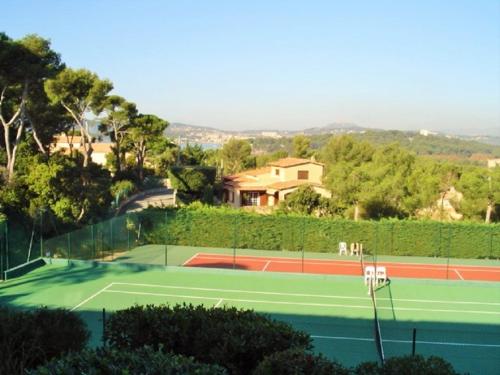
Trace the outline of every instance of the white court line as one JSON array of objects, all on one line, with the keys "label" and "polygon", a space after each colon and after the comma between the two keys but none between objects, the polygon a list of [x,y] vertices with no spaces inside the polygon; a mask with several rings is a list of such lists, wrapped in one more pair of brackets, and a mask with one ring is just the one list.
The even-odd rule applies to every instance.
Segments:
[{"label": "white court line", "polygon": [[[422,341],[416,340],[416,344],[438,345],[459,346],[484,347],[500,348],[500,344],[481,344],[458,342],[444,342]],[[311,335],[312,338],[321,339],[341,340],[364,341],[368,341],[372,342],[375,340],[372,338],[344,337],[345,336],[331,336]],[[381,341],[385,342],[398,343],[410,344],[413,342],[409,340],[400,340],[384,339]]]},{"label": "white court line", "polygon": [[465,280],[464,279],[457,269],[454,269],[455,273],[458,275],[461,280]]},{"label": "white court line", "polygon": [[222,304],[223,300],[224,299],[220,298],[216,305],[213,307],[217,308]]},{"label": "white court line", "polygon": [[108,284],[108,285],[97,292],[81,302],[77,305],[73,307],[70,311],[73,311],[77,309],[83,305],[107,290],[107,289],[113,285],[113,283]]},{"label": "white court line", "polygon": [[[289,296],[296,297],[310,297],[325,298],[338,299],[361,300],[371,300],[371,297],[358,297],[334,295],[310,294],[295,293],[277,292],[255,291],[232,289],[205,288],[197,287],[191,287],[153,284],[137,283],[114,282],[113,285],[122,285],[146,287],[156,288],[175,289],[217,292],[240,293],[267,295]],[[500,306],[500,303],[457,301],[433,300],[409,299],[392,299],[392,301],[405,302],[430,303],[459,304],[463,304]],[[390,298],[377,298],[377,300],[386,301],[391,301]]]},{"label": "white court line", "polygon": [[[224,297],[224,300],[228,301],[250,303],[274,304],[279,305],[289,305],[313,307],[329,307],[353,309],[353,308],[360,309],[373,309],[373,305],[350,305],[338,304],[316,303],[282,301],[259,300],[228,298]],[[462,314],[467,313],[473,314],[496,315],[500,316],[500,312],[481,311],[469,310],[437,309],[407,308],[377,307],[378,310],[386,310],[398,312],[401,311],[413,311],[436,312],[458,313]],[[111,293],[119,293],[137,295],[146,295],[164,297],[176,297],[192,299],[218,300],[222,297],[209,297],[185,295],[143,292],[139,292],[116,290],[105,290],[102,292]]]},{"label": "white court line", "polygon": [[[384,261],[382,260],[376,263],[380,265],[384,265],[392,267],[406,267],[407,265],[416,266],[411,269],[423,269],[446,270],[446,263],[424,263],[406,262]],[[494,272],[500,272],[500,266],[482,265],[458,265],[462,270],[471,271]],[[306,258],[304,260],[310,264],[316,264],[309,261],[318,261],[320,265],[329,262],[334,263],[351,263],[358,266],[360,262],[357,257],[356,260],[333,259],[327,258]],[[294,263],[298,261],[301,262],[301,259],[297,258],[262,255],[237,255],[237,257],[241,259],[248,258],[264,258],[268,259],[272,257],[272,261],[278,261],[280,258],[284,263],[288,259],[293,260],[295,259]],[[214,257],[225,257],[230,256],[225,254],[205,253],[202,252],[197,254],[203,258]],[[366,263],[370,264],[374,263],[367,260]],[[487,270],[480,270],[480,268],[487,268]]]},{"label": "white court line", "polygon": [[182,266],[184,266],[190,263],[192,260],[200,255],[200,253],[197,253],[195,254],[183,263]]},{"label": "white court line", "polygon": [[264,266],[261,271],[266,271],[266,270],[271,263],[271,260],[269,260]]},{"label": "white court line", "polygon": [[[421,270],[446,271],[447,269],[446,265],[438,264],[434,265],[430,264],[406,263],[393,263],[381,261],[377,265],[384,265],[392,269],[414,269]],[[236,258],[241,261],[248,260],[252,261],[265,262],[272,257],[271,262],[283,264],[300,264],[303,260],[291,258],[288,259],[276,257],[262,256],[255,256],[237,255]],[[304,262],[309,265],[322,265],[348,267],[359,268],[360,264],[353,261],[348,261],[325,259],[326,260],[306,258]],[[198,258],[208,260],[226,260],[230,257],[234,256],[227,255],[209,254],[199,253]],[[496,269],[480,270],[482,269],[466,268],[467,267],[477,267],[475,266],[465,266],[460,269],[466,271],[492,273],[500,273],[500,267]],[[335,263],[345,262],[350,264],[337,264]],[[373,262],[368,262],[364,264],[369,266]]]}]

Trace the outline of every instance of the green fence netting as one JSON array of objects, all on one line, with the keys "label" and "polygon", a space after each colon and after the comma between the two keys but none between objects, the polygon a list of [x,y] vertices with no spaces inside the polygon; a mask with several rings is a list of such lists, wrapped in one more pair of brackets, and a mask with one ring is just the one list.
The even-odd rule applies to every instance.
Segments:
[{"label": "green fence netting", "polygon": [[[313,272],[319,267],[314,260],[337,259],[339,242],[362,244],[364,255],[372,259],[386,260],[396,256],[398,262],[411,262],[427,259],[432,263],[451,264],[473,259],[493,260],[497,265],[500,258],[500,224],[458,223],[402,220],[356,221],[299,216],[262,215],[227,209],[151,209],[119,216],[57,236],[43,239],[31,228],[17,228],[0,222],[1,249],[0,268],[4,271],[35,259],[40,256],[53,258],[178,266],[184,265],[201,267],[205,266],[259,270],[273,270],[291,272]],[[274,257],[273,264],[268,264],[267,257]]]}]

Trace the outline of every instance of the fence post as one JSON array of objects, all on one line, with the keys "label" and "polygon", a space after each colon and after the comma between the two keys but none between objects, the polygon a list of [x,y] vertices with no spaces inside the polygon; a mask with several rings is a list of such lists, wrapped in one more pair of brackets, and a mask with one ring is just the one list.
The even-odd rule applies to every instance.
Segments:
[{"label": "fence post", "polygon": [[113,231],[113,222],[114,218],[111,218],[110,221],[110,239],[111,257],[111,261],[113,261],[114,255],[114,248]]},{"label": "fence post", "polygon": [[[1,228],[3,233],[0,233],[0,240],[1,238],[0,247],[0,280],[4,280],[4,254],[6,238],[4,235],[5,235],[5,228]],[[2,227],[6,226],[6,222],[4,221],[2,225]]]},{"label": "fence post", "polygon": [[301,263],[301,270],[303,274],[304,272],[304,261],[305,235],[305,225],[306,217],[303,217],[301,221],[302,225],[301,226],[301,253],[302,258]]},{"label": "fence post", "polygon": [[45,211],[41,211],[40,220],[40,257],[43,257],[43,212]]},{"label": "fence post", "polygon": [[91,224],[91,230],[92,248],[92,259],[96,259],[96,246],[95,237],[94,228],[94,224]]},{"label": "fence post", "polygon": [[237,268],[236,267],[236,250],[237,242],[238,222],[238,215],[237,213],[234,217],[233,230],[233,269]]},{"label": "fence post", "polygon": [[71,254],[71,232],[68,232],[67,236],[68,248],[68,265],[70,264]]},{"label": "fence post", "polygon": [[168,219],[168,211],[165,211],[165,234],[164,257],[164,264],[166,268],[168,265],[168,240],[169,236]]},{"label": "fence post", "polygon": [[493,228],[491,225],[490,230],[490,253],[489,258],[492,259],[493,259]]},{"label": "fence post", "polygon": [[451,226],[448,226],[448,232],[447,251],[447,258],[446,275],[446,279],[449,279],[449,270],[450,256],[451,238]]},{"label": "fence post", "polygon": [[9,232],[8,227],[9,223],[8,220],[5,224],[5,263],[6,261],[5,267],[6,265],[5,270],[8,270],[10,265],[9,258],[9,250],[10,252],[9,245]]},{"label": "fence post", "polygon": [[127,251],[130,251],[130,232],[129,227],[130,217],[128,213],[126,215],[126,222],[127,240]]}]

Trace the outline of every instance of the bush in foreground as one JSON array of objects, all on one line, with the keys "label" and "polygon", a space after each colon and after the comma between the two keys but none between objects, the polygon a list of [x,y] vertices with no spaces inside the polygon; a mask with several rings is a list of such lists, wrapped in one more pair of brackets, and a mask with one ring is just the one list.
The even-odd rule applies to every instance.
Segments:
[{"label": "bush in foreground", "polygon": [[361,364],[356,367],[355,372],[358,375],[398,375],[402,374],[409,375],[458,375],[451,364],[440,357],[432,356],[426,358],[420,355],[410,356],[393,357],[386,360],[384,365],[382,366],[375,362],[366,362]]},{"label": "bush in foreground", "polygon": [[33,368],[51,359],[72,351],[81,351],[85,346],[89,337],[89,333],[82,319],[75,313],[62,309],[50,310],[46,308],[42,308],[31,311],[21,311],[3,307],[0,310],[0,374],[16,374],[23,373],[26,369]]},{"label": "bush in foreground", "polygon": [[114,349],[107,349],[87,350],[77,353],[72,353],[60,359],[55,359],[40,367],[29,372],[30,375],[69,375],[92,374],[121,375],[130,374],[153,375],[161,374],[170,375],[184,374],[207,375],[227,375],[226,370],[219,366],[199,363],[193,359],[169,353],[165,353],[160,350],[155,350],[149,347],[145,347],[132,351],[126,351]]},{"label": "bush in foreground", "polygon": [[202,306],[178,305],[172,307],[147,305],[149,306],[136,306],[117,312],[110,317],[106,325],[106,338],[110,346],[119,349],[134,349],[148,345],[158,348],[162,346],[167,351],[193,357],[202,362],[222,365],[233,374],[250,374],[263,358],[273,353],[293,348],[311,349],[311,338],[305,333],[296,331],[288,324],[276,321],[249,310],[239,310],[235,308],[209,309]]},{"label": "bush in foreground", "polygon": [[331,361],[321,355],[316,355],[302,350],[292,349],[286,351],[275,353],[265,358],[254,371],[253,375],[296,375],[300,374],[315,375],[349,375],[350,371],[339,364]]}]

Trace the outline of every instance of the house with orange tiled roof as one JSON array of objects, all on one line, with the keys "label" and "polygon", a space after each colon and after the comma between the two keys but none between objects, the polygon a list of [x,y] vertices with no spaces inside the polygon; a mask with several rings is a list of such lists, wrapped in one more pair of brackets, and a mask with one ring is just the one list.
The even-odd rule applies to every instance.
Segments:
[{"label": "house with orange tiled roof", "polygon": [[324,169],[324,165],[315,161],[314,159],[284,158],[273,162],[268,163],[266,167],[245,171],[232,175],[223,177],[224,187],[224,192],[223,201],[235,207],[250,206],[276,206],[279,202],[285,200],[286,196],[296,190],[300,185],[310,185],[317,192],[323,196],[327,197],[331,196],[330,192],[323,187],[322,180]]},{"label": "house with orange tiled roof", "polygon": [[[51,152],[62,152],[68,154],[73,150],[82,151],[81,136],[71,136],[67,137],[63,135],[55,136],[51,145]],[[92,147],[93,151],[91,157],[92,161],[97,164],[104,165],[106,164],[106,156],[112,152],[113,143],[105,142],[96,142],[92,143]]]}]

